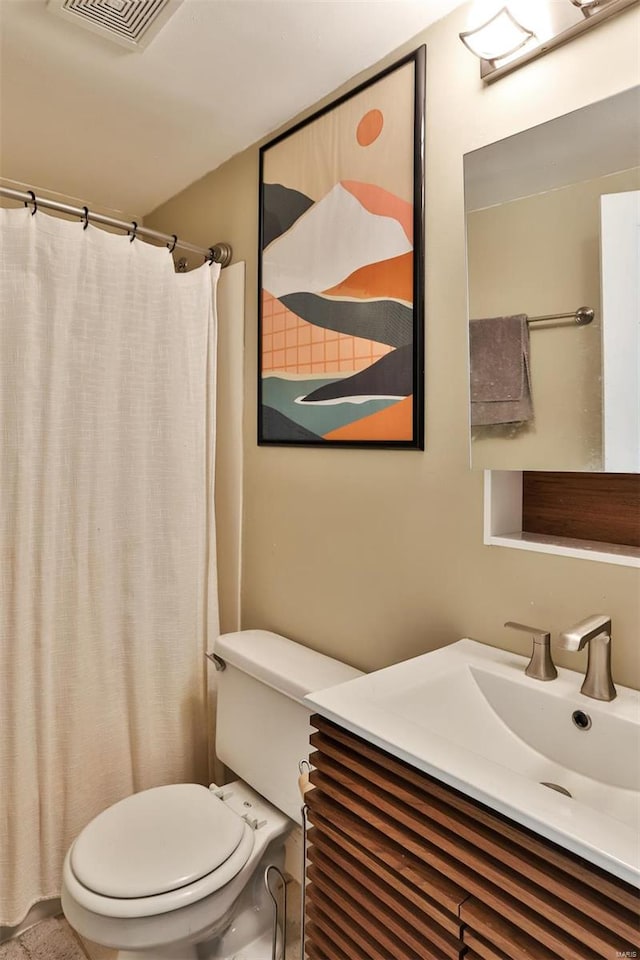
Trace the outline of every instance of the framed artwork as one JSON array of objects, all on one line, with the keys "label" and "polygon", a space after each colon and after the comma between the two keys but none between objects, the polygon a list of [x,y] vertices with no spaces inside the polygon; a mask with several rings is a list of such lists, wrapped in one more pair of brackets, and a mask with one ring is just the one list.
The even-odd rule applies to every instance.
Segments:
[{"label": "framed artwork", "polygon": [[424,185],[425,47],[420,49],[260,148],[258,439],[259,444],[405,448],[423,449],[424,346]]}]

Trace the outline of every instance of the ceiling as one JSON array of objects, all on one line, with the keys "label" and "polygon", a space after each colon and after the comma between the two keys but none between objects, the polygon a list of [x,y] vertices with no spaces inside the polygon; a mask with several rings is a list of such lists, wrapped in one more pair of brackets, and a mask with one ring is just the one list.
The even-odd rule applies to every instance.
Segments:
[{"label": "ceiling", "polygon": [[186,0],[144,50],[134,53],[51,13],[45,0],[0,0],[0,175],[7,186],[10,181],[64,195],[96,209],[120,212],[128,218],[145,214],[246,147],[259,140],[461,4],[459,0]]}]

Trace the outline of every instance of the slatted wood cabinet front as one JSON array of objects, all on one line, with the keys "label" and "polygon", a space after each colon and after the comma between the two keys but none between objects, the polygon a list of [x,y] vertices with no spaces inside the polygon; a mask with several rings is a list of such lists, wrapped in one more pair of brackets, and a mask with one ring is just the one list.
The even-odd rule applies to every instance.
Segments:
[{"label": "slatted wood cabinet front", "polygon": [[312,789],[306,794],[310,820],[307,881],[306,949],[309,960],[440,960],[463,957],[469,960],[640,960],[640,896],[634,888],[317,715],[312,718]]}]

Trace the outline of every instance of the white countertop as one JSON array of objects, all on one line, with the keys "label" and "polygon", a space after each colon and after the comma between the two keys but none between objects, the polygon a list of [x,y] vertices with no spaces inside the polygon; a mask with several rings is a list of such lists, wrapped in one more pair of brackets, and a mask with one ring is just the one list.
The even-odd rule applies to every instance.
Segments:
[{"label": "white countertop", "polygon": [[[640,693],[618,686],[618,697],[608,704],[580,695],[581,674],[559,668],[557,679],[546,683],[528,678],[523,674],[528,659],[465,638],[447,647],[306,696],[305,701],[315,711],[361,737],[633,885],[640,888]],[[592,729],[581,732],[570,720],[575,709],[592,717]],[[561,784],[571,791],[571,799],[540,784],[542,780]]]}]

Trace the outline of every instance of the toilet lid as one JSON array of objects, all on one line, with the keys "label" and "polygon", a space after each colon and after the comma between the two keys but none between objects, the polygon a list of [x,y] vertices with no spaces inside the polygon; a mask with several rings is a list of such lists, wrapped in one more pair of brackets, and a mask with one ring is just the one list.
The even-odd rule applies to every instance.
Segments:
[{"label": "toilet lid", "polygon": [[149,789],[122,800],[98,815],[79,835],[71,850],[71,868],[81,884],[98,894],[116,898],[133,898],[158,895],[190,884],[213,872],[231,856],[238,846],[246,824],[207,788],[196,784],[179,784]]}]

